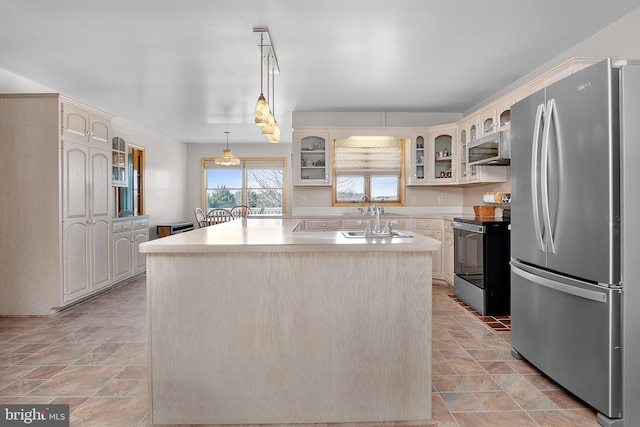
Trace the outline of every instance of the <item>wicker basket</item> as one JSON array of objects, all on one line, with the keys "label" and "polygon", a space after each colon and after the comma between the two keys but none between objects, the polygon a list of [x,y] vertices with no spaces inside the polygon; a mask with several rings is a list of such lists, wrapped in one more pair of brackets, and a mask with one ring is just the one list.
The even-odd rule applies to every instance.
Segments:
[{"label": "wicker basket", "polygon": [[473,206],[474,212],[476,216],[489,217],[495,216],[494,215],[495,207],[493,206]]}]

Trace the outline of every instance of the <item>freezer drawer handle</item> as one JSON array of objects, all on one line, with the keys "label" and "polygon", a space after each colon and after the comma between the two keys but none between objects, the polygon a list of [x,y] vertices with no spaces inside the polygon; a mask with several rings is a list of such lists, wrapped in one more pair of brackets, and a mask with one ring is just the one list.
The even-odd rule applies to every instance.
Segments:
[{"label": "freezer drawer handle", "polygon": [[511,271],[525,279],[546,287],[576,296],[603,303],[607,303],[607,297],[606,293],[584,289],[566,284],[547,279],[543,277],[537,276],[512,265],[511,267]]}]

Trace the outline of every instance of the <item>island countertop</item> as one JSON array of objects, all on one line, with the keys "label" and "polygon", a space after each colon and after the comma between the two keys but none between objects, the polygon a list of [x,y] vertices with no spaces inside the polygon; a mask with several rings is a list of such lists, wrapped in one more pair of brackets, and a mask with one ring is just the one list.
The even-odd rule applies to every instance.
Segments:
[{"label": "island countertop", "polygon": [[296,231],[300,220],[293,219],[259,218],[247,218],[207,227],[140,244],[140,253],[187,253],[244,252],[331,252],[337,251],[358,252],[387,252],[436,251],[441,243],[434,239],[411,232],[412,238],[382,237],[360,238],[347,238],[339,231]]}]

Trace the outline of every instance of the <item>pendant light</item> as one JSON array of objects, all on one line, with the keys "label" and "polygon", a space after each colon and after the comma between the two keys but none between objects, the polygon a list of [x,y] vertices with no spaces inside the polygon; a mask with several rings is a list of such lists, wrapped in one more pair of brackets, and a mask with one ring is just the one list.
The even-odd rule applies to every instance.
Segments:
[{"label": "pendant light", "polygon": [[229,146],[229,131],[225,131],[227,143],[227,148],[223,150],[223,154],[215,158],[215,163],[219,165],[229,166],[236,165],[240,165],[240,159],[233,154],[232,155],[232,150],[228,148]]},{"label": "pendant light", "polygon": [[[268,124],[262,127],[262,134],[265,135],[270,136],[274,133],[276,124],[274,115],[270,109],[269,113]],[[270,93],[269,89],[270,87],[269,74],[271,73],[270,68],[270,59],[271,58],[267,57],[267,92],[268,96]],[[272,101],[273,103],[273,96]]]},{"label": "pendant light", "polygon": [[273,125],[273,129],[272,133],[268,137],[268,141],[271,143],[276,143],[280,141],[280,131],[279,126],[275,118],[274,111],[275,113],[275,70],[273,70],[272,77],[272,86],[271,84],[272,92],[272,109]]},{"label": "pendant light", "polygon": [[255,106],[254,111],[254,118],[255,124],[261,127],[266,126],[271,115],[267,101],[263,94],[263,54],[264,36],[261,32],[260,37],[260,50],[261,54],[260,61],[261,66],[260,69],[260,88],[261,92]]}]

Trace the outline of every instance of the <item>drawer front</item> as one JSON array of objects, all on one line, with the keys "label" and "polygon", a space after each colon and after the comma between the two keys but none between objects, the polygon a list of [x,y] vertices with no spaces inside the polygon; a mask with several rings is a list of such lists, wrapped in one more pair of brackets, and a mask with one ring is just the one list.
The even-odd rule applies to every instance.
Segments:
[{"label": "drawer front", "polygon": [[381,225],[384,226],[384,225],[387,220],[390,221],[398,221],[398,223],[396,224],[392,224],[392,229],[405,230],[407,229],[407,220],[403,218],[399,218],[391,216],[392,217],[382,217],[381,220]]},{"label": "drawer front", "polygon": [[443,225],[444,221],[441,219],[431,219],[418,218],[416,221],[416,229],[430,230],[434,230],[443,231]]},{"label": "drawer front", "polygon": [[133,221],[129,220],[127,221],[113,221],[113,233],[116,233],[125,231],[129,231],[133,229]]},{"label": "drawer front", "polygon": [[146,219],[142,219],[134,220],[133,223],[133,228],[136,229],[140,229],[149,228],[149,220],[145,218]]},{"label": "drawer front", "polygon": [[315,219],[311,220],[306,220],[306,225],[305,230],[340,230],[342,227],[342,220],[338,219],[328,219],[324,220],[320,219]]}]

